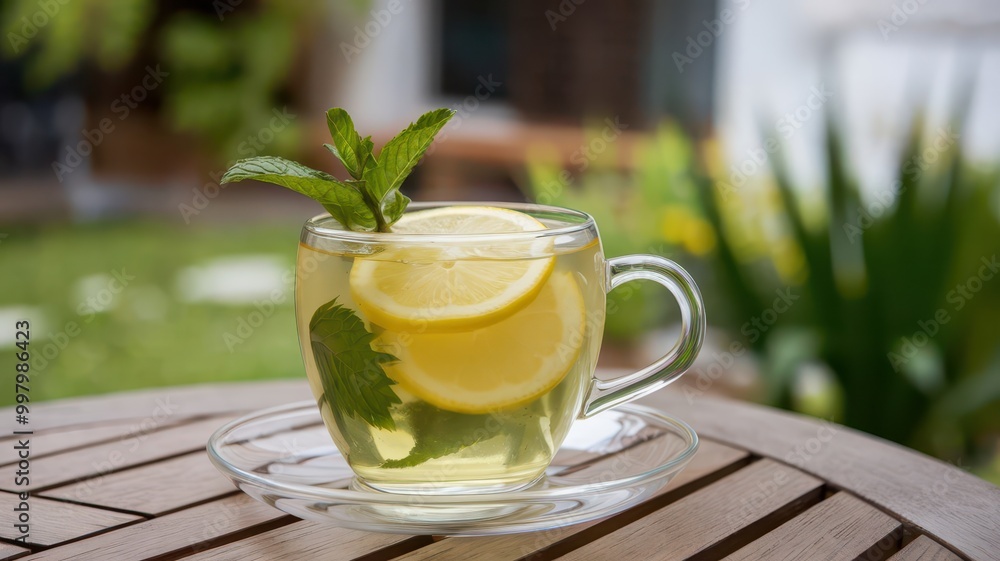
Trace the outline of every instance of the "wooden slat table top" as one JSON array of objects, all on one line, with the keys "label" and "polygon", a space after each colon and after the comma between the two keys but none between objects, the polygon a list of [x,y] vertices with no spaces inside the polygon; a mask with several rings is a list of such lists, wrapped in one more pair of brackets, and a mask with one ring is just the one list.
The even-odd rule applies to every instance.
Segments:
[{"label": "wooden slat table top", "polygon": [[[527,534],[476,538],[392,535],[355,531],[298,520],[240,493],[208,463],[203,445],[211,432],[228,420],[252,410],[311,398],[304,380],[168,388],[36,404],[32,407],[31,530],[27,542],[19,542],[10,516],[19,502],[13,480],[15,464],[12,409],[0,409],[0,473],[0,509],[9,514],[0,527],[0,559],[190,560],[365,559],[431,560],[610,559],[617,561],[683,559],[887,559],[907,561],[1000,560],[1000,489],[952,466],[850,429],[763,407],[678,391],[663,391],[645,400],[690,422],[704,441],[691,464],[658,494],[637,506],[604,520]],[[604,458],[580,469],[602,469]]]},{"label": "wooden slat table top", "polygon": [[22,547],[15,546],[7,543],[0,543],[0,560],[6,560],[21,557],[27,554],[29,550]]},{"label": "wooden slat table top", "polygon": [[898,521],[845,492],[840,492],[731,555],[726,557],[725,561],[752,561],[760,559],[772,559],[776,561],[795,561],[806,558],[821,560],[844,558],[882,559],[895,552],[902,537],[902,526]]},{"label": "wooden slat table top", "polygon": [[893,561],[959,561],[961,558],[945,548],[925,536],[919,536],[898,553],[890,558]]}]

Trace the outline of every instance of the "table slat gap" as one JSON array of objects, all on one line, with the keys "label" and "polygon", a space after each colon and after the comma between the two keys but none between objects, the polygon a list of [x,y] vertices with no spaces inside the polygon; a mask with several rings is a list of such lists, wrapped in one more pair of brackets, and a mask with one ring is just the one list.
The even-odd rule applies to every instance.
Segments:
[{"label": "table slat gap", "polygon": [[388,561],[423,547],[433,542],[432,536],[415,536],[411,538],[361,556],[355,558],[351,561]]},{"label": "table slat gap", "polygon": [[10,551],[19,550],[24,550],[15,552],[18,555],[22,555],[36,551],[40,551],[47,548],[36,544],[24,544],[20,542],[15,542],[6,538],[0,538],[0,559],[4,559],[3,555],[7,553],[7,548],[14,548]]},{"label": "table slat gap", "polygon": [[140,561],[175,561],[214,550],[262,534],[302,522],[302,520],[291,515],[284,515],[263,523],[252,526],[221,536],[210,541],[203,542],[203,547],[199,548],[198,552],[189,551],[191,546],[183,547],[156,556],[144,558]]},{"label": "table slat gap", "polygon": [[912,524],[909,520],[894,512],[882,505],[874,502],[864,496],[860,496],[841,486],[834,485],[827,481],[827,498],[839,493],[844,493],[848,494],[855,499],[880,512],[886,516],[900,522],[902,529],[902,535],[900,541],[900,549],[902,549],[911,542],[921,537],[924,537],[933,543],[937,544],[946,551],[951,551],[948,546],[940,543],[932,536],[924,533],[923,529],[916,525]]},{"label": "table slat gap", "polygon": [[524,534],[469,538],[452,538],[436,537],[434,543],[402,557],[399,561],[422,561],[446,558],[488,560],[504,560],[529,557],[534,554],[548,549],[571,535],[586,531],[593,531],[606,534],[664,505],[656,503],[673,502],[719,479],[748,465],[750,457],[747,452],[709,441],[703,441],[702,446],[689,465],[666,486],[645,502],[628,510],[598,521]]},{"label": "table slat gap", "polygon": [[243,492],[235,488],[230,491],[225,493],[201,499],[167,510],[153,514],[145,512],[126,509],[99,504],[84,502],[72,499],[43,495],[37,495],[41,498],[73,505],[82,506],[123,514],[131,515],[139,517],[144,520],[150,520],[179,512],[184,510],[193,508],[241,494]]},{"label": "table slat gap", "polygon": [[29,556],[24,560],[67,561],[81,559],[128,559],[132,561],[151,559],[177,559],[221,545],[300,521],[296,518],[260,503],[245,495],[240,494],[164,516],[147,520],[62,546],[49,549]]},{"label": "table slat gap", "polygon": [[795,561],[806,556],[824,559],[836,558],[869,559],[884,559],[899,549],[903,533],[902,524],[897,520],[872,507],[847,492],[839,492],[725,558],[725,561],[754,561],[760,559],[772,559],[776,561]]},{"label": "table slat gap", "polygon": [[628,510],[598,522],[552,544],[544,549],[523,557],[518,561],[539,561],[555,558],[581,546],[581,542],[589,543],[658,511],[728,476],[753,464],[755,459],[748,457],[723,467],[700,478],[666,492]]},{"label": "table slat gap", "polygon": [[140,512],[148,516],[159,516],[229,495],[236,491],[235,487],[214,468],[204,449],[140,466],[133,467],[97,478],[89,478],[40,492],[40,496],[81,502],[109,508]]},{"label": "table slat gap", "polygon": [[766,457],[794,465],[803,471],[875,503],[898,520],[941,543],[975,559],[1000,561],[1000,488],[944,462],[928,457],[910,449],[846,427],[758,405],[705,396],[693,403],[682,394],[668,389],[645,398],[642,402],[684,418],[702,436],[717,438]]},{"label": "table slat gap", "polygon": [[143,512],[89,503],[77,500],[43,495],[32,492],[31,499],[38,498],[67,505],[91,508],[106,511],[112,513],[134,516],[144,520],[152,519],[155,516]]},{"label": "table slat gap", "polygon": [[234,488],[231,492],[207,498],[168,510],[166,510],[155,515],[150,515],[149,519],[159,518],[208,504],[221,500],[244,494],[241,490]]},{"label": "table slat gap", "polygon": [[[32,449],[32,460],[39,459],[58,454],[75,451],[95,446],[123,440],[138,435],[145,436],[167,428],[171,428],[185,424],[191,420],[185,418],[163,423],[147,431],[134,431],[137,422],[141,423],[144,419],[132,419],[127,423],[106,423],[96,428],[98,436],[93,436],[95,428],[64,427],[71,430],[52,432],[52,429],[29,435],[20,435],[21,439],[30,438]],[[13,453],[13,448],[8,446],[2,446],[0,456],[0,469],[17,463],[18,459],[3,459],[8,452]],[[48,449],[45,443],[53,440],[57,442],[54,448]],[[66,444],[58,443],[66,439]],[[11,438],[8,442],[17,439]]]},{"label": "table slat gap", "polygon": [[[71,505],[41,497],[32,497],[28,500],[30,517],[29,543],[23,544],[14,541],[20,535],[14,525],[14,518],[7,524],[0,526],[0,538],[16,546],[24,546],[30,549],[54,546],[144,520],[144,518],[134,513],[115,512],[86,505]],[[21,502],[16,496],[4,494],[0,499],[0,510],[17,514],[14,510]]]},{"label": "table slat gap", "polygon": [[[100,535],[124,529],[128,527],[144,523],[149,519],[141,517],[137,517],[136,519],[113,526],[96,530],[92,532],[49,545],[29,544],[22,546],[18,542],[17,546],[27,547],[30,553],[39,553],[52,551],[100,536]],[[13,543],[5,538],[4,538],[0,538],[4,545]]]},{"label": "table slat gap", "polygon": [[6,543],[0,543],[0,560],[7,561],[20,558],[31,553],[31,550],[28,549],[19,545],[13,545]]},{"label": "table slat gap", "polygon": [[[147,417],[137,416],[119,419],[88,422],[86,421],[76,423],[40,428],[33,431],[32,436],[52,436],[75,432],[82,432],[96,429],[107,428],[122,428],[141,421]],[[13,435],[5,435],[0,440],[0,445],[17,440],[19,436]],[[180,419],[185,419],[189,417],[180,417]],[[31,429],[30,424],[26,428]]]},{"label": "table slat gap", "polygon": [[32,484],[28,489],[35,493],[49,490],[53,488],[144,466],[203,450],[210,435],[225,421],[217,416],[211,416],[198,421],[170,427],[149,433],[139,440],[120,440],[68,452],[61,452],[32,463]]},{"label": "table slat gap", "polygon": [[[225,382],[151,388],[101,395],[89,395],[36,403],[31,409],[33,426],[40,430],[77,424],[82,419],[92,422],[114,422],[125,419],[146,417],[159,408],[169,407],[174,415],[182,418],[203,415],[237,415],[275,405],[314,399],[303,377],[299,379],[279,379],[246,383]],[[7,422],[14,419],[14,405],[0,408],[0,433],[8,434],[15,425]]]},{"label": "table slat gap", "polygon": [[579,540],[575,535],[558,546],[532,559],[551,559],[565,555],[565,559],[584,560],[609,557],[622,558],[645,558],[655,553],[659,560],[702,559],[716,559],[736,550],[785,522],[823,499],[824,482],[806,474],[765,459],[737,471],[677,501],[611,533],[592,541]]},{"label": "table slat gap", "polygon": [[716,482],[753,464],[754,460],[748,455],[743,458],[675,488],[671,488],[641,504],[591,525],[582,528],[574,534],[553,543],[545,548],[522,557],[519,561],[541,561],[558,557],[580,547],[580,540],[591,542],[640,520]]},{"label": "table slat gap", "polygon": [[223,560],[268,561],[275,559],[288,559],[311,558],[319,552],[337,551],[335,559],[389,559],[432,543],[432,536],[413,536],[367,532],[334,526],[325,523],[297,520],[292,525],[265,532],[257,532],[238,540],[193,554],[159,557],[142,561],[175,561],[182,559],[190,561]]},{"label": "table slat gap", "polygon": [[962,561],[966,558],[960,556],[943,545],[925,535],[920,535],[906,545],[897,553],[888,559],[891,561]]},{"label": "table slat gap", "polygon": [[702,551],[689,557],[687,561],[716,561],[734,552],[764,536],[818,504],[825,500],[824,489],[821,487],[815,491],[795,500],[773,513],[761,518]]}]

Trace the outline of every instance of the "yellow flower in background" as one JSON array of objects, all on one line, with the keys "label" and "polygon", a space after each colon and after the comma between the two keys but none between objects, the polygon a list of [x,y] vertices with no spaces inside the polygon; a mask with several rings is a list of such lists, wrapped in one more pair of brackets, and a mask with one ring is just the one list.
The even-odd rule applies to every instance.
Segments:
[{"label": "yellow flower in background", "polygon": [[661,212],[661,227],[660,232],[664,240],[670,243],[681,246],[692,255],[703,256],[714,250],[717,241],[716,234],[711,224],[697,215],[690,209],[681,205],[672,204],[664,207]]},{"label": "yellow flower in background", "polygon": [[721,144],[717,138],[713,136],[703,140],[700,144],[700,150],[706,170],[710,176],[716,178],[725,177],[725,167]]},{"label": "yellow flower in background", "polygon": [[808,271],[805,265],[804,256],[800,248],[790,236],[785,235],[775,241],[772,247],[770,258],[777,273],[784,283],[799,285],[806,280]]},{"label": "yellow flower in background", "polygon": [[714,250],[716,245],[716,235],[714,230],[708,222],[700,218],[692,217],[688,222],[683,242],[685,249],[690,253],[697,256],[703,256],[708,254]]},{"label": "yellow flower in background", "polygon": [[690,216],[690,212],[685,207],[678,205],[666,205],[661,212],[661,233],[664,240],[673,244],[682,244],[685,238],[685,233]]}]

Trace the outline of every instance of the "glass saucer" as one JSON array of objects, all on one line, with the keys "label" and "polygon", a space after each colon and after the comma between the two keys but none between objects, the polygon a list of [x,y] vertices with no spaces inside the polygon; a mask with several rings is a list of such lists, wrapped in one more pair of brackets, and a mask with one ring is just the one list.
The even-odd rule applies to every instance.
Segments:
[{"label": "glass saucer", "polygon": [[348,528],[391,533],[448,535],[453,536],[490,535],[542,530],[590,521],[615,514],[653,495],[685,467],[698,449],[698,437],[686,423],[646,406],[627,405],[585,420],[577,420],[545,475],[530,486],[515,491],[477,494],[400,494],[377,491],[358,482],[330,438],[314,402],[301,402],[256,412],[225,425],[209,438],[208,451],[212,462],[243,491],[258,500],[302,519],[328,522]]}]

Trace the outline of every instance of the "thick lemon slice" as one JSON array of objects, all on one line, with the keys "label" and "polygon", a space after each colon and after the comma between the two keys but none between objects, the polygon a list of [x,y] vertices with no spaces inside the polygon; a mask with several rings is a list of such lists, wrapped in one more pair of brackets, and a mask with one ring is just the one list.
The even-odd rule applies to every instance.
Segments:
[{"label": "thick lemon slice", "polygon": [[[353,297],[370,322],[390,330],[420,332],[462,331],[488,325],[511,315],[533,300],[550,274],[554,265],[550,241],[544,238],[521,241],[494,240],[483,243],[471,238],[462,242],[406,244],[388,248],[371,257],[355,259],[350,276],[350,284]],[[478,206],[454,206],[415,212],[406,215],[392,227],[394,232],[408,234],[492,234],[543,230],[546,226],[527,214],[506,209]]]},{"label": "thick lemon slice", "polygon": [[551,390],[566,376],[578,358],[584,338],[585,314],[582,295],[571,273],[558,272],[552,274],[535,299],[527,306],[510,317],[483,328],[459,333],[436,333],[414,334],[385,331],[374,342],[377,347],[395,355],[399,360],[385,366],[386,373],[413,395],[440,408],[461,413],[479,414],[530,402]]}]

